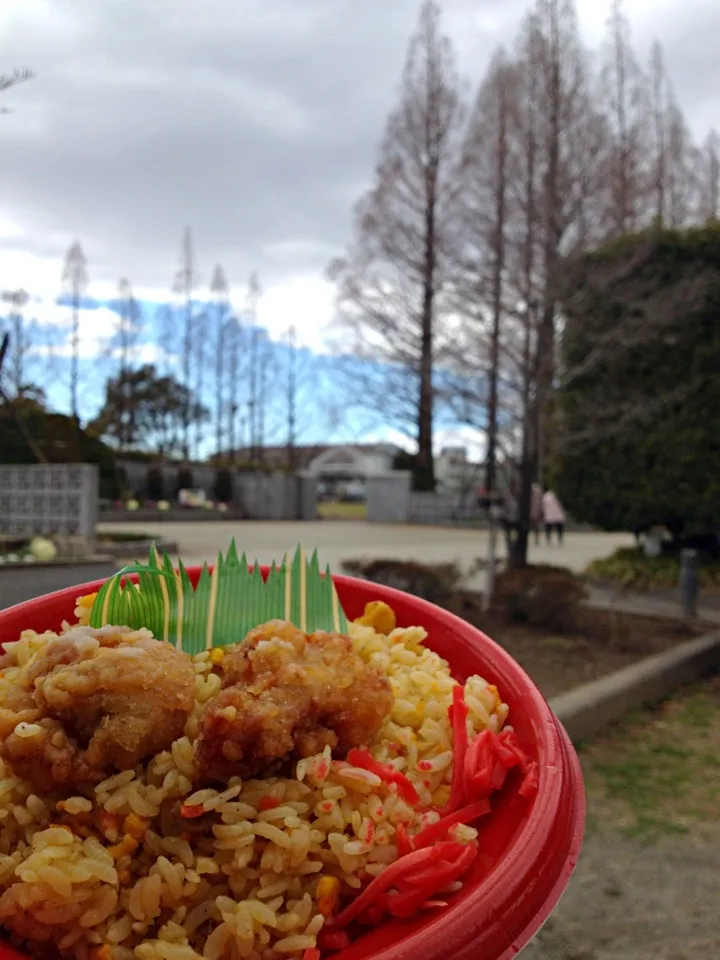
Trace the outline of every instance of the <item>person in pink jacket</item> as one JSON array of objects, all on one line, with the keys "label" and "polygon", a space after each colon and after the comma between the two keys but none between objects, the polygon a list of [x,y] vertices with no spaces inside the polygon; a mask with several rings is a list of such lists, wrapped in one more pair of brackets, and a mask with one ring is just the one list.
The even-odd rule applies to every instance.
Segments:
[{"label": "person in pink jacket", "polygon": [[551,545],[553,531],[556,533],[559,546],[563,541],[563,537],[565,521],[565,514],[559,500],[556,495],[552,490],[548,489],[544,494],[542,500],[542,508],[546,537],[548,545]]}]

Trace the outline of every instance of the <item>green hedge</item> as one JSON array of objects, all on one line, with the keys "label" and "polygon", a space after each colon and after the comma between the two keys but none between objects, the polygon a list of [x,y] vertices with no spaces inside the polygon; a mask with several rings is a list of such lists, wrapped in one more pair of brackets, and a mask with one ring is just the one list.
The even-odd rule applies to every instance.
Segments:
[{"label": "green hedge", "polygon": [[684,231],[649,232],[625,238],[568,264],[562,302],[566,320],[562,343],[562,367],[569,384],[559,392],[560,420],[565,439],[556,485],[559,496],[575,519],[609,530],[632,529],[661,523],[676,531],[716,529],[720,526],[720,435],[717,418],[720,395],[720,225]]},{"label": "green hedge", "polygon": [[[33,406],[27,406],[22,413],[23,419],[36,444],[50,463],[88,463],[97,465],[99,472],[99,494],[102,499],[117,500],[123,495],[124,476],[123,471],[117,468],[113,451],[104,443],[78,427],[72,418],[59,414],[46,412]],[[32,464],[37,462],[8,408],[0,406],[0,462],[8,464]]]}]

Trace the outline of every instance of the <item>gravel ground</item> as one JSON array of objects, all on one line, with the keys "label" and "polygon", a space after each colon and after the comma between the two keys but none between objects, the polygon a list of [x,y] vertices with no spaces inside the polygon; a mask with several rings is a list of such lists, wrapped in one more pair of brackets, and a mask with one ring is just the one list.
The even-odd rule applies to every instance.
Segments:
[{"label": "gravel ground", "polygon": [[542,931],[522,954],[522,960],[707,960],[720,956],[720,921],[718,917],[718,882],[720,867],[720,682],[719,678],[682,692],[656,709],[643,711],[583,746],[580,753],[585,773],[588,799],[588,830],[577,870],[561,903]]},{"label": "gravel ground", "polygon": [[718,919],[718,877],[720,873],[720,835],[713,839],[665,837],[650,847],[616,833],[603,832],[590,835],[586,840],[575,875],[562,901],[539,935],[522,953],[522,960],[699,960],[720,957],[720,923]]}]

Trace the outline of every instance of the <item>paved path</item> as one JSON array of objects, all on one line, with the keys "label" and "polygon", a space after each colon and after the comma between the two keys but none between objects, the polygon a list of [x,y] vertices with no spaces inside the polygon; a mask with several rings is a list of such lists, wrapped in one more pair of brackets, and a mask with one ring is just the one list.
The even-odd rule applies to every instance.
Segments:
[{"label": "paved path", "polygon": [[[340,572],[342,560],[361,557],[413,559],[429,562],[457,562],[466,569],[479,557],[487,555],[488,535],[486,531],[423,526],[374,524],[341,521],[295,522],[227,521],[147,524],[115,523],[98,527],[109,532],[121,530],[146,532],[151,535],[168,537],[178,542],[182,558],[187,564],[214,560],[219,549],[224,551],[233,536],[240,548],[262,563],[281,558],[284,552],[301,542],[307,550],[319,549],[321,560]],[[558,564],[579,572],[593,559],[607,555],[618,547],[632,545],[631,535],[594,533],[567,533],[563,547],[531,546],[530,561]],[[498,549],[504,550],[502,538]]]}]

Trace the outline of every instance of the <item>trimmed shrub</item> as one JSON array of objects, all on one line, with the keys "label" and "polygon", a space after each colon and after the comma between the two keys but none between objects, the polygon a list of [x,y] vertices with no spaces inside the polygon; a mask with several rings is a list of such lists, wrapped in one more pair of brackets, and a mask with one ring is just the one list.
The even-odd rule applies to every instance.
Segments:
[{"label": "trimmed shrub", "polygon": [[180,490],[194,488],[193,479],[193,473],[191,468],[187,465],[183,465],[178,469],[176,477],[175,496],[177,500]]},{"label": "trimmed shrub", "polygon": [[349,574],[406,592],[439,605],[445,605],[451,602],[456,594],[463,586],[464,574],[456,564],[425,565],[419,562],[390,559],[369,560],[350,560],[342,562],[343,569]]},{"label": "trimmed shrub", "polygon": [[581,580],[566,568],[538,565],[516,570],[505,570],[496,577],[492,603],[492,613],[505,620],[562,633],[572,631],[577,623],[579,608],[586,596],[586,590]]},{"label": "trimmed shrub", "polygon": [[219,468],[216,472],[213,487],[213,496],[215,501],[221,503],[232,503],[234,500],[234,493],[233,474],[228,468]]},{"label": "trimmed shrub", "polygon": [[153,465],[148,468],[145,483],[146,499],[153,502],[161,501],[165,499],[165,483],[162,468],[158,465]]}]

